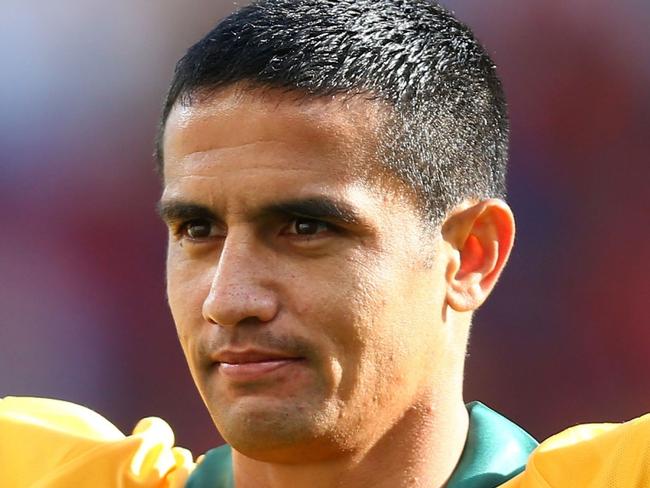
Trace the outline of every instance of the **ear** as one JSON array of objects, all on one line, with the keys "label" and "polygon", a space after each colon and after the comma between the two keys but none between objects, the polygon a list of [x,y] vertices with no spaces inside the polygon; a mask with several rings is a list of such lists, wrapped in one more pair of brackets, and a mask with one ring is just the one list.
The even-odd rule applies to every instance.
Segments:
[{"label": "ear", "polygon": [[483,303],[492,290],[506,263],[514,241],[515,227],[512,211],[506,203],[499,199],[490,199],[475,203],[465,203],[456,208],[444,222],[442,228],[442,235],[450,251],[446,272],[447,290],[446,298],[448,303],[454,310],[462,312],[475,310]]}]

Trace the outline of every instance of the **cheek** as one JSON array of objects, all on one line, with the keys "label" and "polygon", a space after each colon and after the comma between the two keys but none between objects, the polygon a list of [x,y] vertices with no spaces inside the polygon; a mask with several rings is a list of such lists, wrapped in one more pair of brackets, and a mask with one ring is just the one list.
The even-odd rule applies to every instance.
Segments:
[{"label": "cheek", "polygon": [[338,395],[341,400],[346,400],[356,395],[363,394],[370,388],[377,374],[380,352],[390,348],[386,346],[387,339],[382,328],[386,325],[382,316],[385,298],[384,280],[379,268],[374,263],[370,264],[367,255],[365,260],[346,260],[345,264],[331,267],[326,279],[318,280],[318,285],[310,288],[311,299],[303,302],[296,312],[301,321],[308,320],[306,325],[316,323],[321,325],[313,333],[327,337],[332,362],[340,374],[338,388]]},{"label": "cheek", "polygon": [[357,363],[348,375],[349,387],[357,390],[353,394],[365,396],[366,407],[381,406],[394,402],[396,397],[411,398],[426,381],[435,359],[437,320],[438,294],[427,272],[422,275],[415,270],[386,259],[363,266],[349,296],[350,306],[356,315],[351,323],[354,335],[354,353]]},{"label": "cheek", "polygon": [[167,295],[170,309],[182,344],[184,348],[192,329],[202,323],[202,311],[203,303],[209,292],[211,282],[209,272],[200,266],[193,265],[184,258],[178,250],[170,249],[167,259]]},{"label": "cheek", "polygon": [[382,311],[384,323],[388,326],[384,334],[384,362],[386,374],[395,389],[395,395],[399,390],[406,398],[415,395],[424,388],[428,388],[440,369],[445,367],[447,350],[451,344],[446,339],[447,332],[442,320],[442,311],[444,307],[444,286],[436,282],[435,277],[427,271],[413,270],[409,273],[396,273],[397,277],[392,293],[392,299],[386,301]]},{"label": "cheek", "polygon": [[354,387],[353,372],[357,370],[361,357],[364,353],[363,317],[368,316],[368,279],[353,261],[336,256],[310,261],[300,260],[283,262],[282,271],[275,276],[282,308],[287,315],[279,317],[278,326],[292,328],[294,333],[305,337],[314,347],[322,367],[322,371],[330,391],[343,389],[348,391]]}]

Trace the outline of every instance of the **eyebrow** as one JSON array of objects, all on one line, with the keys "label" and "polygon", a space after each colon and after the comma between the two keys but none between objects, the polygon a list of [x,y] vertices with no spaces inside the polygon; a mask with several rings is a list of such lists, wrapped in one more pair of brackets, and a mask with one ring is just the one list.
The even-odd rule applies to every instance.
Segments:
[{"label": "eyebrow", "polygon": [[[354,207],[344,202],[329,197],[319,196],[301,199],[295,199],[277,202],[264,206],[255,213],[259,216],[279,214],[299,216],[307,218],[334,220],[353,225],[360,225],[362,221],[360,214]],[[219,220],[218,215],[204,205],[178,200],[160,201],[157,206],[158,213],[164,222],[170,222],[193,219],[204,219]]]},{"label": "eyebrow", "polygon": [[167,201],[168,202],[160,201],[157,205],[157,212],[163,221],[167,222],[171,222],[194,219],[216,219],[216,215],[207,207],[200,205],[177,200]]},{"label": "eyebrow", "polygon": [[359,224],[362,220],[359,214],[353,207],[346,203],[327,197],[313,197],[311,198],[290,200],[285,202],[274,203],[266,207],[262,211],[263,213],[282,214],[294,215],[311,218],[336,220],[350,224]]}]

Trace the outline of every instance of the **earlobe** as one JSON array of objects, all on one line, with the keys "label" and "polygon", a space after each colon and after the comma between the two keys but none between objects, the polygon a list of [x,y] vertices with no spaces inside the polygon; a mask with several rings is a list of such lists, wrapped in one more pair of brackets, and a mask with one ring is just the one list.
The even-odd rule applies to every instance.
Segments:
[{"label": "earlobe", "polygon": [[477,203],[460,205],[449,217],[443,225],[443,237],[449,246],[450,252],[446,273],[447,289],[447,302],[454,310],[462,312],[475,310],[483,303],[494,287],[506,263],[514,241],[514,217],[509,207],[504,201],[497,199],[489,199]]}]

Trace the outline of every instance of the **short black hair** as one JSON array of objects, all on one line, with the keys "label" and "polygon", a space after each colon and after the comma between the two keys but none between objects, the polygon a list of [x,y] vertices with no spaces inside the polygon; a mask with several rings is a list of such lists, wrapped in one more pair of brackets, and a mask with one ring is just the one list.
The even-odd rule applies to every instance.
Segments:
[{"label": "short black hair", "polygon": [[194,95],[242,82],[262,87],[288,90],[306,97],[320,97],[342,94],[367,96],[388,105],[390,113],[380,131],[378,160],[411,190],[424,214],[437,223],[455,205],[468,198],[504,197],[509,125],[502,87],[494,63],[468,27],[456,19],[451,12],[431,0],[259,0],[229,15],[202,39],[192,46],[177,64],[164,104],[156,142],[156,157],[161,174],[163,162],[162,140],[167,117],[176,103],[191,104]]}]

